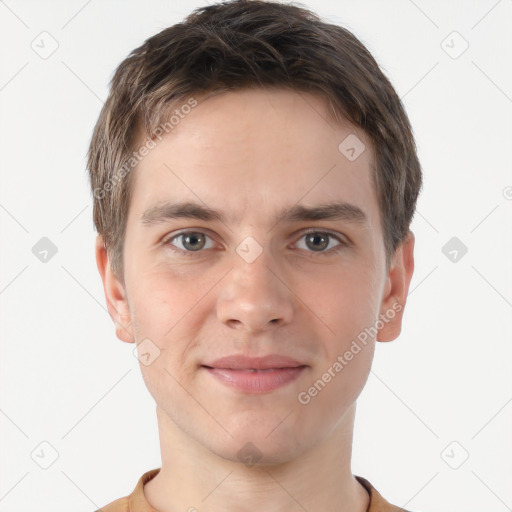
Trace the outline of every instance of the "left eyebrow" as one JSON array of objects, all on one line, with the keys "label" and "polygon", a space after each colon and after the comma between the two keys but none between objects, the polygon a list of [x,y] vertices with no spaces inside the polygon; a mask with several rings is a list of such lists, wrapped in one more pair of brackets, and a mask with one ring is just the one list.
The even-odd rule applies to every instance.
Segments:
[{"label": "left eyebrow", "polygon": [[[275,222],[288,222],[330,220],[338,220],[360,224],[368,223],[368,218],[364,211],[357,206],[349,203],[337,201],[311,207],[300,205],[295,205],[290,208],[284,208],[275,216]],[[224,223],[226,218],[225,214],[198,203],[189,201],[176,203],[164,202],[147,209],[140,218],[140,222],[144,225],[151,225],[165,222],[172,219],[185,218],[207,221],[219,221]]]},{"label": "left eyebrow", "polygon": [[308,207],[301,205],[296,205],[291,208],[282,210],[280,214],[277,216],[276,221],[294,222],[301,221],[330,220],[340,220],[342,221],[363,224],[368,222],[368,217],[358,206],[344,202],[333,202],[313,207]]}]

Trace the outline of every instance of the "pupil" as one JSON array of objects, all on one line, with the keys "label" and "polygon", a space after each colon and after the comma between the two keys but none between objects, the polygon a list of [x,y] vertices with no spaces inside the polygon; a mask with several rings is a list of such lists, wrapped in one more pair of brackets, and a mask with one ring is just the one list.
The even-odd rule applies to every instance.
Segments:
[{"label": "pupil", "polygon": [[194,245],[198,243],[197,242],[201,240],[201,236],[199,236],[196,234],[190,234],[192,235],[188,235],[185,237],[186,241],[185,244],[190,244],[192,245],[192,249],[202,248],[202,245],[205,245],[203,244],[198,245],[200,246]]},{"label": "pupil", "polygon": [[[312,242],[313,243],[315,248],[325,248],[326,244],[325,243],[326,237],[322,235],[316,235],[318,236],[312,235],[309,238],[310,242]],[[315,244],[313,241],[318,241],[318,239],[323,239],[324,241],[324,243],[320,246]]]}]

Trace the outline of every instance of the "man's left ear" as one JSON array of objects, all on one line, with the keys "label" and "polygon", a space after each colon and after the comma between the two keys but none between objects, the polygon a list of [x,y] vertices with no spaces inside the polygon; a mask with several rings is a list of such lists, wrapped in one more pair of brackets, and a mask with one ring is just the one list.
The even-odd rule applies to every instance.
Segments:
[{"label": "man's left ear", "polygon": [[392,341],[398,337],[401,331],[402,322],[402,318],[407,298],[410,283],[414,269],[414,248],[415,238],[413,233],[409,230],[403,241],[397,248],[393,257],[388,276],[381,305],[379,326],[385,324],[378,330],[377,341],[384,342]]}]

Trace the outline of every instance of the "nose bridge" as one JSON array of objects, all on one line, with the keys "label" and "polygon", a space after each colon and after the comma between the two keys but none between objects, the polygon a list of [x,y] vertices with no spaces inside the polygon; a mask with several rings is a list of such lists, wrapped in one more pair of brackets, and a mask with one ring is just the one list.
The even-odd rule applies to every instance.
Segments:
[{"label": "nose bridge", "polygon": [[284,276],[279,275],[280,264],[275,260],[269,247],[263,246],[251,236],[244,239],[236,248],[233,257],[233,268],[226,277],[217,305],[217,313],[219,320],[233,327],[244,328],[251,331],[264,329],[275,324],[284,324],[290,322],[293,312],[293,296],[285,285],[286,280]]},{"label": "nose bridge", "polygon": [[271,269],[277,266],[273,258],[269,247],[260,245],[253,237],[246,237],[237,247],[235,251],[236,255],[233,259],[234,267],[232,273],[235,280],[235,284],[241,289],[245,288],[260,293],[266,289],[275,287],[275,283],[273,282],[276,278]]}]

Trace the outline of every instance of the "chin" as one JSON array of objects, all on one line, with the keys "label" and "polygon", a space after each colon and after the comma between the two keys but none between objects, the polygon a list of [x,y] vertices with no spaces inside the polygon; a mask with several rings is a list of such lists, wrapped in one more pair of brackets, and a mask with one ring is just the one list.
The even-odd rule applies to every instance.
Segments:
[{"label": "chin", "polygon": [[219,456],[229,461],[239,463],[247,467],[257,466],[276,465],[288,462],[297,457],[299,451],[304,450],[304,444],[295,439],[289,432],[284,430],[278,434],[277,431],[269,435],[269,429],[260,430],[252,428],[250,432],[244,431],[237,433],[231,431],[233,437],[228,439],[224,438],[216,439],[217,443],[209,438],[207,446],[208,449]]}]

